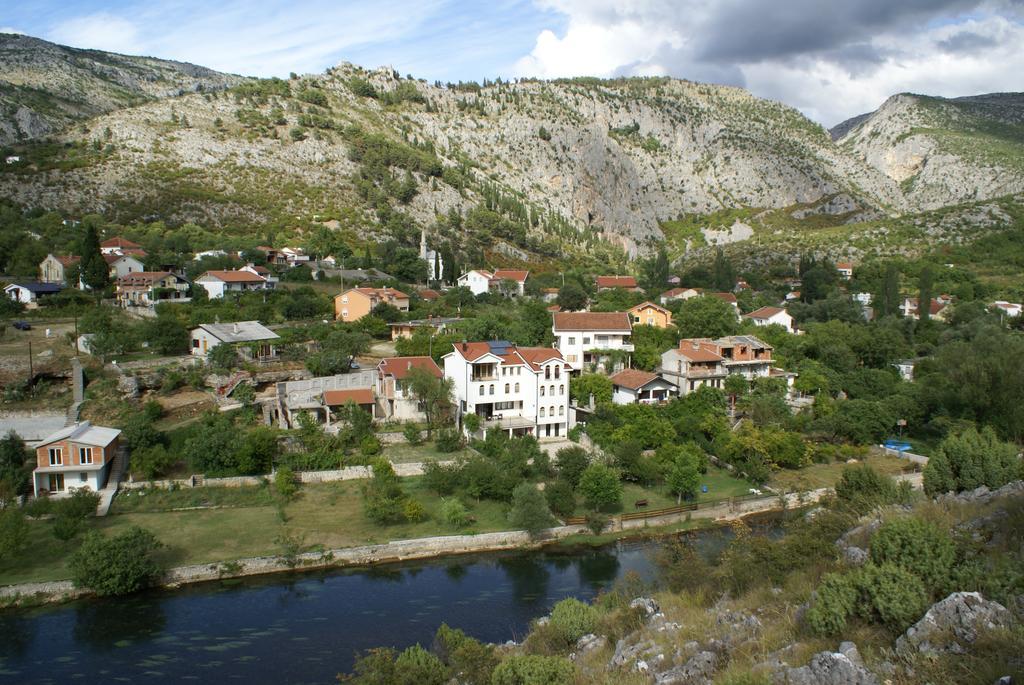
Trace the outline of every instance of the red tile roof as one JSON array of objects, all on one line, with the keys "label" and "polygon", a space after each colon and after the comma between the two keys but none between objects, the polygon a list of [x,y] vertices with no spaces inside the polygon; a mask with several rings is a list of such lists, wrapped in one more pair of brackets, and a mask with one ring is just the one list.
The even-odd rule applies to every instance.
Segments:
[{"label": "red tile roof", "polygon": [[785,310],[781,308],[772,306],[764,306],[746,315],[748,318],[755,319],[769,319],[781,313],[785,312]]},{"label": "red tile roof", "polygon": [[598,276],[596,279],[596,284],[598,288],[637,288],[637,282],[635,278],[631,276]]},{"label": "red tile roof", "polygon": [[649,301],[646,301],[637,305],[636,305],[627,311],[632,312],[640,311],[644,309],[649,308],[655,309],[661,312],[666,314],[670,314],[669,310],[661,306]]},{"label": "red tile roof", "polygon": [[371,297],[403,299],[408,299],[408,295],[396,289],[388,287],[382,288],[358,287],[351,289],[365,295]]},{"label": "red tile roof", "polygon": [[417,292],[422,299],[430,301],[438,299],[441,296],[438,292],[432,289],[423,289]]},{"label": "red tile roof", "polygon": [[708,296],[715,297],[731,304],[736,304],[737,300],[736,296],[732,293],[720,292],[714,293],[707,293]]},{"label": "red tile roof", "polygon": [[563,331],[620,331],[627,332],[632,331],[628,312],[554,312],[553,316],[554,328]]},{"label": "red tile roof", "polygon": [[69,266],[80,262],[81,258],[80,256],[72,255],[59,255],[54,258],[64,266]]},{"label": "red tile roof", "polygon": [[[510,366],[521,365],[527,365],[536,370],[540,364],[555,359],[563,359],[560,351],[555,348],[543,347],[519,347],[514,345],[509,347],[506,354],[496,355],[501,359],[503,364]],[[473,362],[491,353],[491,346],[486,342],[466,342],[462,343],[453,343],[453,349],[468,362]]]},{"label": "red tile roof", "polygon": [[357,389],[335,390],[328,390],[323,393],[324,403],[329,406],[336,406],[343,405],[350,401],[358,405],[372,404],[374,400],[373,392],[371,388],[355,388]]},{"label": "red tile roof", "polygon": [[512,270],[500,269],[493,272],[492,280],[512,280],[521,283],[526,281],[529,272],[525,270]]},{"label": "red tile roof", "polygon": [[682,339],[676,351],[679,354],[692,362],[718,362],[724,359],[719,352],[717,346],[709,340],[697,339]]},{"label": "red tile roof", "polygon": [[838,270],[852,270],[854,265],[850,262],[837,262],[835,265]]},{"label": "red tile roof", "polygon": [[702,292],[701,288],[676,287],[661,293],[661,297],[666,298],[671,298],[679,296],[686,292],[691,291],[698,293]]},{"label": "red tile roof", "polygon": [[100,248],[141,248],[141,245],[132,241],[126,239],[120,236],[116,236],[100,243]]},{"label": "red tile roof", "polygon": [[144,272],[134,272],[117,279],[117,284],[121,286],[148,286],[171,275],[170,272],[165,271],[153,272]]},{"label": "red tile roof", "polygon": [[427,356],[409,356],[407,357],[400,357],[384,358],[378,365],[378,369],[385,375],[390,375],[399,380],[407,377],[410,371],[415,368],[425,369],[437,378],[443,377],[443,372],[433,359]]},{"label": "red tile roof", "polygon": [[655,374],[640,370],[634,369],[625,369],[610,377],[611,382],[615,385],[635,390],[638,390],[660,377]]},{"label": "red tile roof", "polygon": [[248,271],[236,270],[228,270],[224,271],[208,271],[199,278],[206,276],[210,276],[226,282],[248,283],[265,282],[264,278],[258,275]]}]

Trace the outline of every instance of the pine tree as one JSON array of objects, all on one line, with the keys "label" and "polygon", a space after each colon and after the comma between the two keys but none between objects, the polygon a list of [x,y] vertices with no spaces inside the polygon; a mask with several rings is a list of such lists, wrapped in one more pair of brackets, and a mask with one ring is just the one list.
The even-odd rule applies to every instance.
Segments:
[{"label": "pine tree", "polygon": [[83,239],[80,266],[81,279],[85,286],[101,295],[103,290],[109,282],[109,271],[100,249],[98,234],[95,224],[90,221],[85,221],[85,235]]},{"label": "pine tree", "polygon": [[920,274],[919,281],[918,312],[920,321],[925,321],[930,319],[930,305],[932,300],[933,280],[933,272],[930,265],[925,265]]}]

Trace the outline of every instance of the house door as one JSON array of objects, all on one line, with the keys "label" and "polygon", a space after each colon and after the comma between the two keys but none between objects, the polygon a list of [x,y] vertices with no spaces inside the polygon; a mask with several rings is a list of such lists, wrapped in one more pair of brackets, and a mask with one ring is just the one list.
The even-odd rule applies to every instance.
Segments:
[{"label": "house door", "polygon": [[207,339],[203,338],[202,341],[202,355],[207,355],[208,343]]},{"label": "house door", "polygon": [[546,437],[550,437],[551,435],[551,424],[547,424],[546,427]]},{"label": "house door", "polygon": [[62,492],[64,489],[64,474],[48,474],[49,488],[49,492]]}]

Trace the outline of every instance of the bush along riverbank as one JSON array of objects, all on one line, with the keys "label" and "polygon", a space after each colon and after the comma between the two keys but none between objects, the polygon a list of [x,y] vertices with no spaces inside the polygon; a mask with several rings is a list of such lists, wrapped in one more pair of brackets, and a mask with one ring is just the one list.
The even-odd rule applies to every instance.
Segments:
[{"label": "bush along riverbank", "polygon": [[407,682],[501,685],[607,683],[619,685],[646,684],[804,685],[1019,682],[1024,673],[1024,555],[1020,542],[1024,528],[1024,482],[1015,481],[993,492],[986,488],[929,499],[861,467],[846,470],[835,495],[809,511],[792,514],[781,539],[752,536],[744,522],[735,520],[733,541],[715,558],[706,558],[684,539],[665,545],[659,555],[660,579],[651,587],[629,577],[589,605],[570,598],[555,605],[548,616],[536,620],[521,643],[483,645],[442,625],[432,645],[417,646],[400,653],[385,648],[362,654],[349,677],[353,683],[400,682],[389,677],[401,673]]}]

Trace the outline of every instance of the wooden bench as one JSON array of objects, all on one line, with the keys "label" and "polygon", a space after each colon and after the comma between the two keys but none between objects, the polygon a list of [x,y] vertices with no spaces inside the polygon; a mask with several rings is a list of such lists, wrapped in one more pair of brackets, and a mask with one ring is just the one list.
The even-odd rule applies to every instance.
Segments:
[{"label": "wooden bench", "polygon": [[635,501],[635,507],[638,509],[645,507],[647,507],[649,503],[647,499],[643,499]]}]

